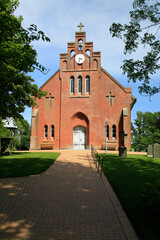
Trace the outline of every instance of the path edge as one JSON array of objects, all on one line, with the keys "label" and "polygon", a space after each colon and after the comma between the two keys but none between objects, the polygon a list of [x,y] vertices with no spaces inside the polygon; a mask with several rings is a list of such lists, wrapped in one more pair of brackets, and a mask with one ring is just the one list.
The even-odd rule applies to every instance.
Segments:
[{"label": "path edge", "polygon": [[[120,202],[110,184],[107,178],[103,172],[102,170],[102,172],[101,179],[111,200],[113,206],[118,217],[120,223],[126,236],[127,240],[139,240],[132,225],[127,216]],[[99,174],[97,171],[97,169],[93,159],[91,155],[88,155],[88,159],[90,163],[90,167]],[[99,171],[101,171],[101,167],[99,165]]]}]

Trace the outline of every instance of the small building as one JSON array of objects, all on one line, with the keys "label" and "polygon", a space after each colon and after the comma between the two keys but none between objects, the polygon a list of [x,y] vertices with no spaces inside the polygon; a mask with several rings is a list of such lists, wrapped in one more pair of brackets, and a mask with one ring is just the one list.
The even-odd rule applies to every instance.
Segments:
[{"label": "small building", "polygon": [[11,117],[9,118],[4,119],[6,120],[2,120],[3,122],[4,127],[9,129],[10,131],[10,137],[13,137],[15,134],[16,129],[17,131],[17,125],[15,123],[13,118]]},{"label": "small building", "polygon": [[108,149],[112,149],[117,150],[122,142],[120,134],[123,130],[127,135],[125,138],[125,145],[129,150],[131,146],[131,110],[136,100],[132,93],[132,88],[130,87],[125,88],[106,71],[101,65],[101,52],[93,52],[93,42],[86,42],[86,32],[82,31],[81,30],[75,33],[75,42],[68,42],[67,47],[67,53],[60,54],[60,67],[41,87],[42,90],[47,92],[47,96],[37,100],[38,105],[32,109],[31,138],[30,145],[30,149],[87,149],[91,147],[91,143],[96,149],[104,148],[106,137]]}]

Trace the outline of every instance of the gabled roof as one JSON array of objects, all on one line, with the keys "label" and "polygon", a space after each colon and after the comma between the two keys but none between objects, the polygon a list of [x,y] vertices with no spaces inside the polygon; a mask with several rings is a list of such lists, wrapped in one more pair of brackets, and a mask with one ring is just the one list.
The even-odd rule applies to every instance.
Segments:
[{"label": "gabled roof", "polygon": [[[125,92],[127,93],[127,89],[131,89],[126,87],[124,87],[113,77],[102,67],[101,66],[101,71],[106,75],[119,87]],[[60,73],[60,69],[58,69],[47,81],[39,88],[43,88],[59,71]],[[132,95],[132,99],[131,110],[133,108],[134,104],[135,104],[137,99]]]},{"label": "gabled roof", "polygon": [[[111,79],[112,79],[113,82],[117,85],[125,92],[128,92],[126,90],[130,88],[125,87],[127,88],[124,87],[114,78],[103,68],[101,67],[102,72],[103,72]],[[131,109],[132,109],[137,100],[132,94],[132,98]]]},{"label": "gabled roof", "polygon": [[5,129],[6,128],[13,129],[17,129],[17,125],[15,123],[13,118],[11,117],[9,118],[4,119],[6,120],[2,120],[4,124]]},{"label": "gabled roof", "polygon": [[103,68],[101,67],[102,72],[103,72],[110,78],[111,78],[114,83],[119,86],[122,90],[126,92],[125,87],[124,87],[114,78]]},{"label": "gabled roof", "polygon": [[39,88],[43,88],[55,75],[61,70],[59,68],[47,81]]}]

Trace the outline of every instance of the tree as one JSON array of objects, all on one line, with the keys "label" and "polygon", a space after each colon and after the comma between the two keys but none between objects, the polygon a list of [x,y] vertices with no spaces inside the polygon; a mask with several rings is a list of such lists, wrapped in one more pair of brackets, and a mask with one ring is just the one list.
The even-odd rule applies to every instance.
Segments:
[{"label": "tree", "polygon": [[15,129],[13,134],[11,134],[10,130],[8,128],[4,127],[4,125],[2,121],[0,123],[0,136],[3,138],[12,138],[11,145],[15,147],[20,150],[23,149],[29,149],[30,142],[31,128],[28,122],[22,118],[18,118],[20,119],[14,119],[14,122],[17,128],[18,129]]},{"label": "tree", "polygon": [[22,150],[29,149],[30,141],[30,135],[31,129],[29,123],[25,120],[21,118],[19,119],[15,119],[15,123],[17,127],[17,129],[12,142],[15,147],[19,150]]},{"label": "tree", "polygon": [[124,48],[124,54],[136,52],[140,46],[146,47],[146,54],[142,60],[138,60],[128,59],[124,60],[124,64],[121,67],[124,74],[126,73],[129,80],[127,81],[133,81],[135,84],[136,80],[141,81],[141,86],[139,86],[139,90],[140,94],[146,94],[150,96],[160,92],[160,86],[155,85],[155,87],[151,82],[151,75],[156,74],[160,67],[160,42],[159,38],[160,20],[160,3],[156,0],[133,0],[133,9],[130,13],[130,22],[127,24],[113,23],[110,28],[110,32],[112,35],[112,37],[116,37],[122,39],[123,39],[125,45]]},{"label": "tree", "polygon": [[146,150],[149,144],[160,143],[160,128],[157,127],[157,119],[160,119],[160,112],[150,113],[152,112],[146,112],[144,113],[139,111],[138,110],[136,119],[134,121],[134,125],[133,123],[131,127],[132,133],[132,147],[134,147],[136,151],[137,150],[141,151],[142,150]]},{"label": "tree", "polygon": [[158,112],[158,116],[156,118],[156,126],[159,130],[160,128],[160,112]]},{"label": "tree", "polygon": [[10,137],[10,133],[9,129],[5,128],[1,118],[0,116],[0,139],[1,137],[4,138]]},{"label": "tree", "polygon": [[38,63],[37,58],[37,53],[33,46],[31,45],[32,41],[41,39],[44,41],[51,41],[42,31],[38,31],[37,26],[33,24],[25,30],[22,25],[23,16],[17,17],[13,14],[15,10],[19,4],[18,0],[1,0],[0,3],[0,117],[4,119],[7,117],[19,117],[21,112],[23,112],[26,106],[30,107],[36,105],[35,98],[41,98],[47,94],[40,89],[39,89],[37,85],[33,83],[34,79],[28,74],[36,69],[44,72],[46,69]]}]

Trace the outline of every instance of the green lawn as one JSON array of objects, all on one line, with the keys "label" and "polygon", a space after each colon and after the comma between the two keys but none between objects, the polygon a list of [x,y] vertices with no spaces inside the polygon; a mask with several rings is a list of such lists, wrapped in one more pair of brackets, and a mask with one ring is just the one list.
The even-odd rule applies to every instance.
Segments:
[{"label": "green lawn", "polygon": [[102,154],[104,157],[104,161],[103,170],[108,179],[112,186],[135,229],[139,239],[144,240],[160,240],[160,159],[154,159],[139,155],[130,155],[126,158],[119,158],[118,156],[111,154],[106,155]]},{"label": "green lawn", "polygon": [[39,174],[43,172],[49,168],[51,164],[55,163],[54,162],[60,154],[61,153],[58,153],[36,152],[33,153],[29,152],[25,152],[19,153],[21,152],[16,152],[12,154],[14,155],[8,156],[1,156],[0,159],[0,178],[11,177],[15,177],[26,176],[30,175]]}]

